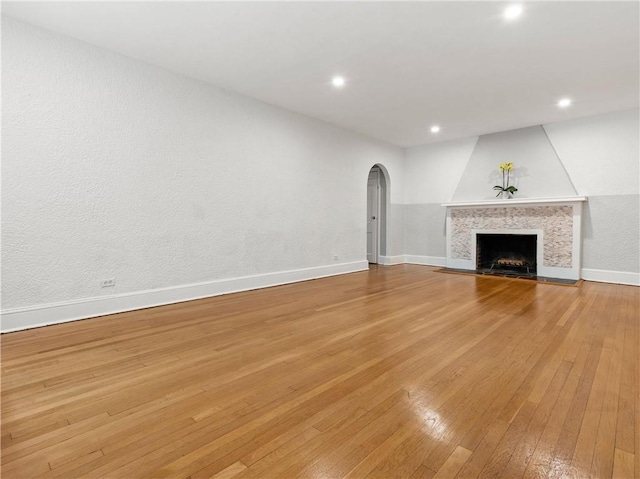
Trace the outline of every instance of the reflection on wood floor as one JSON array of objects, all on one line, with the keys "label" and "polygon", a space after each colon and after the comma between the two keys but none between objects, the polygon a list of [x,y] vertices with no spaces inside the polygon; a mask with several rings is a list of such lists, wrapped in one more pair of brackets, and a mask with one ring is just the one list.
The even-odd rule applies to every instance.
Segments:
[{"label": "reflection on wood floor", "polygon": [[160,477],[377,478],[573,477],[639,477],[639,360],[638,333],[640,288],[587,282],[571,287],[490,277],[441,274],[426,266],[399,265],[363,272],[2,335],[2,474],[5,479],[46,477],[143,478]]}]

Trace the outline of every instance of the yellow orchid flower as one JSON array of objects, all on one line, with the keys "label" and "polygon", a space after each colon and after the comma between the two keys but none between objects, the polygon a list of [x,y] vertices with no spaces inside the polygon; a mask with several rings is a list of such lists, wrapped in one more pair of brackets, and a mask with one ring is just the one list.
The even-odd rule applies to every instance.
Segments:
[{"label": "yellow orchid flower", "polygon": [[499,170],[502,174],[502,185],[497,185],[492,188],[498,192],[496,196],[500,196],[501,194],[506,193],[512,195],[518,190],[515,186],[509,185],[510,181],[510,173],[513,169],[513,162],[504,162],[499,164]]},{"label": "yellow orchid flower", "polygon": [[499,165],[499,170],[502,171],[511,171],[513,168],[513,163],[511,162],[504,162]]}]

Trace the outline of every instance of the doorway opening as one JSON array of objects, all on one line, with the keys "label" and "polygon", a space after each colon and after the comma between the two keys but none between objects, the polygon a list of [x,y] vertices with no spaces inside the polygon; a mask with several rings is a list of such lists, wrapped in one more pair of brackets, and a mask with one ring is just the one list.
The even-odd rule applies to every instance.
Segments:
[{"label": "doorway opening", "polygon": [[371,264],[377,264],[384,263],[383,259],[386,255],[387,251],[387,220],[388,178],[383,168],[379,165],[374,165],[369,172],[367,185],[367,261]]}]

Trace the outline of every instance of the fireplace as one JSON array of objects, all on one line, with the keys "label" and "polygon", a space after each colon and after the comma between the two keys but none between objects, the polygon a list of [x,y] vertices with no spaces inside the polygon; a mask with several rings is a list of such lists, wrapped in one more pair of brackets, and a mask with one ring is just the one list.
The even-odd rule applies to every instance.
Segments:
[{"label": "fireplace", "polygon": [[[528,267],[530,274],[538,277],[576,280],[580,278],[580,268],[582,233],[581,222],[582,204],[587,198],[581,197],[574,198],[493,200],[459,203],[444,203],[447,209],[446,230],[446,268],[476,271],[481,268],[489,270],[499,268],[509,270],[516,270],[518,275],[525,276]],[[519,236],[534,236],[525,252],[515,249],[508,245],[507,252],[516,253],[499,258],[484,258],[485,254],[492,255],[491,248],[481,245],[478,253],[478,239],[481,235],[503,235],[511,238]]]},{"label": "fireplace", "polygon": [[476,270],[484,273],[510,275],[535,277],[537,270],[537,242],[538,236],[534,234],[485,234],[477,233],[476,240]]}]

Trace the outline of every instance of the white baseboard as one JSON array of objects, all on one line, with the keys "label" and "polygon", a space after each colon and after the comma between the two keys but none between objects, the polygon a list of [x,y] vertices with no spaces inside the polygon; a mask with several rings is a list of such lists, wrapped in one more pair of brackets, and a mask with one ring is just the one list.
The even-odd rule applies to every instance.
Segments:
[{"label": "white baseboard", "polygon": [[411,264],[426,265],[433,266],[446,267],[447,263],[446,257],[421,256],[417,255],[405,255],[405,262]]},{"label": "white baseboard", "polygon": [[63,302],[3,310],[0,329],[3,333],[100,316],[221,295],[338,275],[367,270],[368,266],[367,260],[354,262],[241,277],[173,287]]},{"label": "white baseboard", "polygon": [[[368,266],[367,260],[355,262],[263,274],[174,287],[79,300],[3,310],[0,329],[3,333],[106,315],[232,293],[309,280],[367,270]],[[587,269],[582,269],[583,280],[640,286],[640,273]],[[446,258],[440,257],[409,255],[399,255],[388,257],[380,257],[381,264],[390,265],[404,263],[446,267]]]},{"label": "white baseboard", "polygon": [[379,259],[379,264],[386,265],[396,265],[405,263],[405,256],[403,255],[398,255],[396,256],[380,256]]},{"label": "white baseboard", "polygon": [[613,271],[593,269],[586,269],[582,268],[582,278],[585,280],[590,281],[611,283],[640,286],[640,273]]}]

